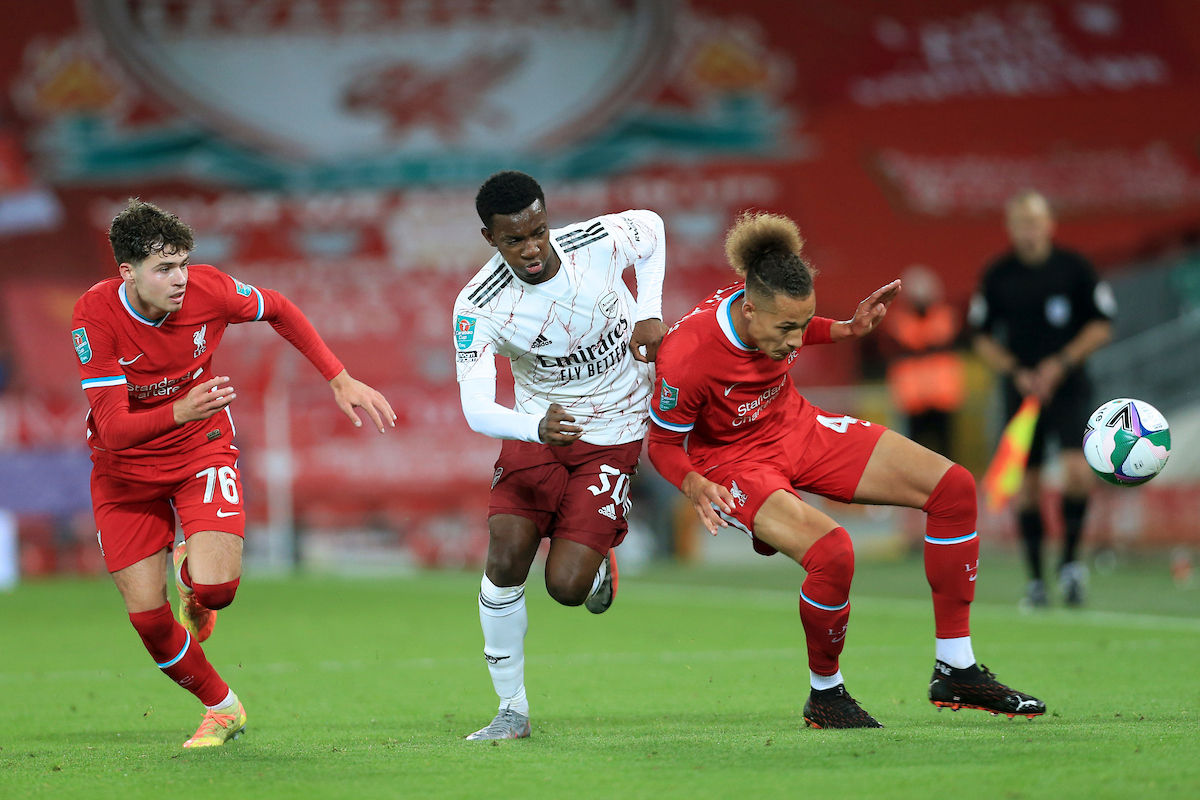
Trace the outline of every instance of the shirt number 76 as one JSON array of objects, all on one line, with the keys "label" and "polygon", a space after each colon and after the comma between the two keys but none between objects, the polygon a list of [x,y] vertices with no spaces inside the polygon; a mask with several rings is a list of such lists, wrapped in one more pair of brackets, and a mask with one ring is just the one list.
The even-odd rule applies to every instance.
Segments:
[{"label": "shirt number 76", "polygon": [[219,468],[211,467],[196,474],[195,478],[205,478],[207,482],[203,502],[207,504],[213,501],[218,483],[223,497],[228,503],[238,504],[237,474],[231,467],[224,466]]}]

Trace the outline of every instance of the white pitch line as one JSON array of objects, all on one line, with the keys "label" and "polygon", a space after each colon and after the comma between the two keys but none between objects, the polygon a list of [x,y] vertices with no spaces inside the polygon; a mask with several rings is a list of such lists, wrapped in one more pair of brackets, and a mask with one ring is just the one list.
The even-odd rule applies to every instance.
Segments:
[{"label": "white pitch line", "polygon": [[[658,583],[639,583],[627,590],[621,599],[627,602],[654,605],[719,607],[726,608],[733,606],[759,610],[794,611],[798,601],[798,590],[746,589]],[[1016,618],[1031,624],[1084,624],[1092,627],[1176,631],[1200,633],[1199,618],[1103,611],[1058,609],[1024,615],[1008,604],[972,603],[972,612],[1007,618]],[[858,595],[851,593],[852,608],[876,613],[894,610],[909,613],[914,611],[931,613],[931,601],[906,598],[887,598]]]},{"label": "white pitch line", "polygon": [[[540,667],[551,667],[590,664],[689,663],[733,661],[797,661],[806,657],[806,649],[802,647],[787,648],[689,651],[627,652],[596,652],[528,655],[527,662]],[[251,673],[280,674],[298,672],[344,672],[383,668],[392,671],[424,669],[432,670],[475,665],[483,661],[482,656],[404,659],[383,661],[324,661],[310,663],[276,662],[260,664],[224,665],[221,671],[227,675]],[[92,672],[74,670],[39,673],[0,673],[0,684],[97,680],[158,678],[159,670],[137,669],[118,673],[108,670]]]},{"label": "white pitch line", "polygon": [[[726,608],[733,607],[794,613],[798,594],[787,590],[742,589],[654,583],[640,583],[622,595],[622,600],[628,604]],[[1021,616],[1009,605],[974,603],[972,611],[1006,619],[1017,617],[1023,622],[1035,625],[1085,625],[1096,628],[1200,633],[1200,619],[1103,611],[1059,610]],[[528,655],[531,664],[552,667],[559,664],[650,663],[791,660],[804,659],[806,651],[803,647],[787,648],[690,651],[612,652]],[[311,670],[325,672],[356,670],[372,666],[393,669],[437,669],[475,664],[480,658],[473,657],[421,658],[381,661],[324,661],[307,664],[280,662],[222,667],[226,674],[245,672],[278,674]],[[148,667],[119,673],[109,670],[66,670],[41,673],[0,673],[0,685],[46,681],[112,680],[119,677],[156,679],[160,672]],[[861,611],[866,606],[873,613],[901,611],[907,614],[929,610],[929,603],[923,600],[851,596]],[[909,646],[876,646],[865,644],[851,647],[855,653],[892,652]]]},{"label": "white pitch line", "polygon": [[[527,661],[532,667],[547,668],[585,665],[694,664],[733,662],[790,662],[802,673],[808,651],[802,646],[781,648],[748,648],[725,650],[682,650],[527,654]],[[331,659],[308,663],[288,662],[271,662],[259,664],[222,665],[221,673],[231,676],[242,674],[274,674],[321,672],[349,672],[384,669],[390,672],[421,670],[442,670],[452,667],[473,667],[482,660],[481,656],[458,657],[336,661]],[[39,673],[0,673],[0,685],[22,683],[111,680],[118,678],[141,680],[159,680],[159,670],[141,668],[120,673],[107,670],[92,672],[76,670]],[[893,657],[900,653],[926,649],[930,644],[913,644],[894,645],[850,644],[847,654],[862,663],[862,657]],[[1108,646],[1123,650],[1161,649],[1168,644],[1161,640],[1139,640],[1135,642],[1110,642]],[[1058,646],[1078,650],[1084,643],[1064,642]]]}]

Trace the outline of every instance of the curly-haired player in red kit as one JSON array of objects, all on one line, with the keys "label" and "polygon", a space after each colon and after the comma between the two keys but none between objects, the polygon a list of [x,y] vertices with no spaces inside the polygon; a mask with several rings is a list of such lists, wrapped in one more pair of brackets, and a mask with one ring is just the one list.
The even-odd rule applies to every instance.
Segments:
[{"label": "curly-haired player in red kit", "polygon": [[806,569],[798,604],[808,646],[811,692],[803,710],[806,724],[822,728],[882,727],[846,691],[838,664],[848,628],[854,557],[850,536],[832,518],[800,499],[798,489],[838,501],[923,508],[928,514],[925,547],[926,575],[932,589],[936,630],[936,662],[928,697],[935,705],[1033,717],[1045,713],[1043,702],[999,683],[992,673],[976,664],[969,634],[969,616],[979,555],[975,482],[968,470],[884,427],[814,407],[795,390],[789,370],[801,346],[861,337],[873,330],[900,289],[899,280],[884,286],[860,304],[852,320],[841,322],[815,316],[814,271],[801,256],[802,240],[797,226],[785,217],[745,213],[728,232],[725,252],[742,281],[715,293],[671,328],[658,351],[648,456],[661,474],[686,493],[711,533],[731,524],[749,534],[756,551],[768,556],[781,551]]},{"label": "curly-haired player in red kit", "polygon": [[[173,214],[134,199],[112,222],[109,235],[120,276],[97,283],[75,303],[72,337],[88,402],[87,437],[92,453],[91,493],[101,552],[126,605],[130,621],[160,669],[206,705],[204,721],[183,747],[219,746],[245,729],[246,715],[242,704],[207,660],[200,645],[212,632],[217,610],[229,606],[239,585],[245,520],[230,404],[236,397],[227,377],[212,374],[212,357],[228,324],[265,320],[312,362],[331,385],[338,406],[360,427],[354,407],[362,407],[381,434],[396,418],[386,400],[374,389],[350,377],[299,309],[278,293],[243,283],[208,265],[189,265],[193,231]],[[176,516],[187,540],[174,549],[174,574],[180,597],[179,623],[173,618],[167,595],[167,556],[175,541]]]}]

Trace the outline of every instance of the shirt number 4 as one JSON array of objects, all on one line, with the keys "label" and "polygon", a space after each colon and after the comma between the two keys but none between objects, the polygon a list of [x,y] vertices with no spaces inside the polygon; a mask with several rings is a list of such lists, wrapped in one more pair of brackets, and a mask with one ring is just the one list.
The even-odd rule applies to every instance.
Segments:
[{"label": "shirt number 4", "polygon": [[834,417],[829,417],[821,415],[817,415],[816,419],[822,425],[838,433],[845,433],[850,425],[857,423],[867,427],[871,425],[870,421],[865,421],[848,416]]}]

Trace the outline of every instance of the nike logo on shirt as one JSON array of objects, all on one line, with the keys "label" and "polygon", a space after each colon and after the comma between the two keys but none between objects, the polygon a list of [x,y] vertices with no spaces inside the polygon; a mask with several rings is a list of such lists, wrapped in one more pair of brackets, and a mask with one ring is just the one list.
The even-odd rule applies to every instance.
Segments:
[{"label": "nike logo on shirt", "polygon": [[127,366],[132,364],[142,357],[145,353],[140,353],[132,359],[127,360],[123,358],[118,357],[118,363],[123,366]]},{"label": "nike logo on shirt", "polygon": [[220,518],[224,518],[234,516],[240,514],[240,512],[225,512],[221,509],[217,509],[216,516]]},{"label": "nike logo on shirt", "polygon": [[728,386],[724,391],[724,396],[728,397],[730,393],[738,383],[736,382]]}]

